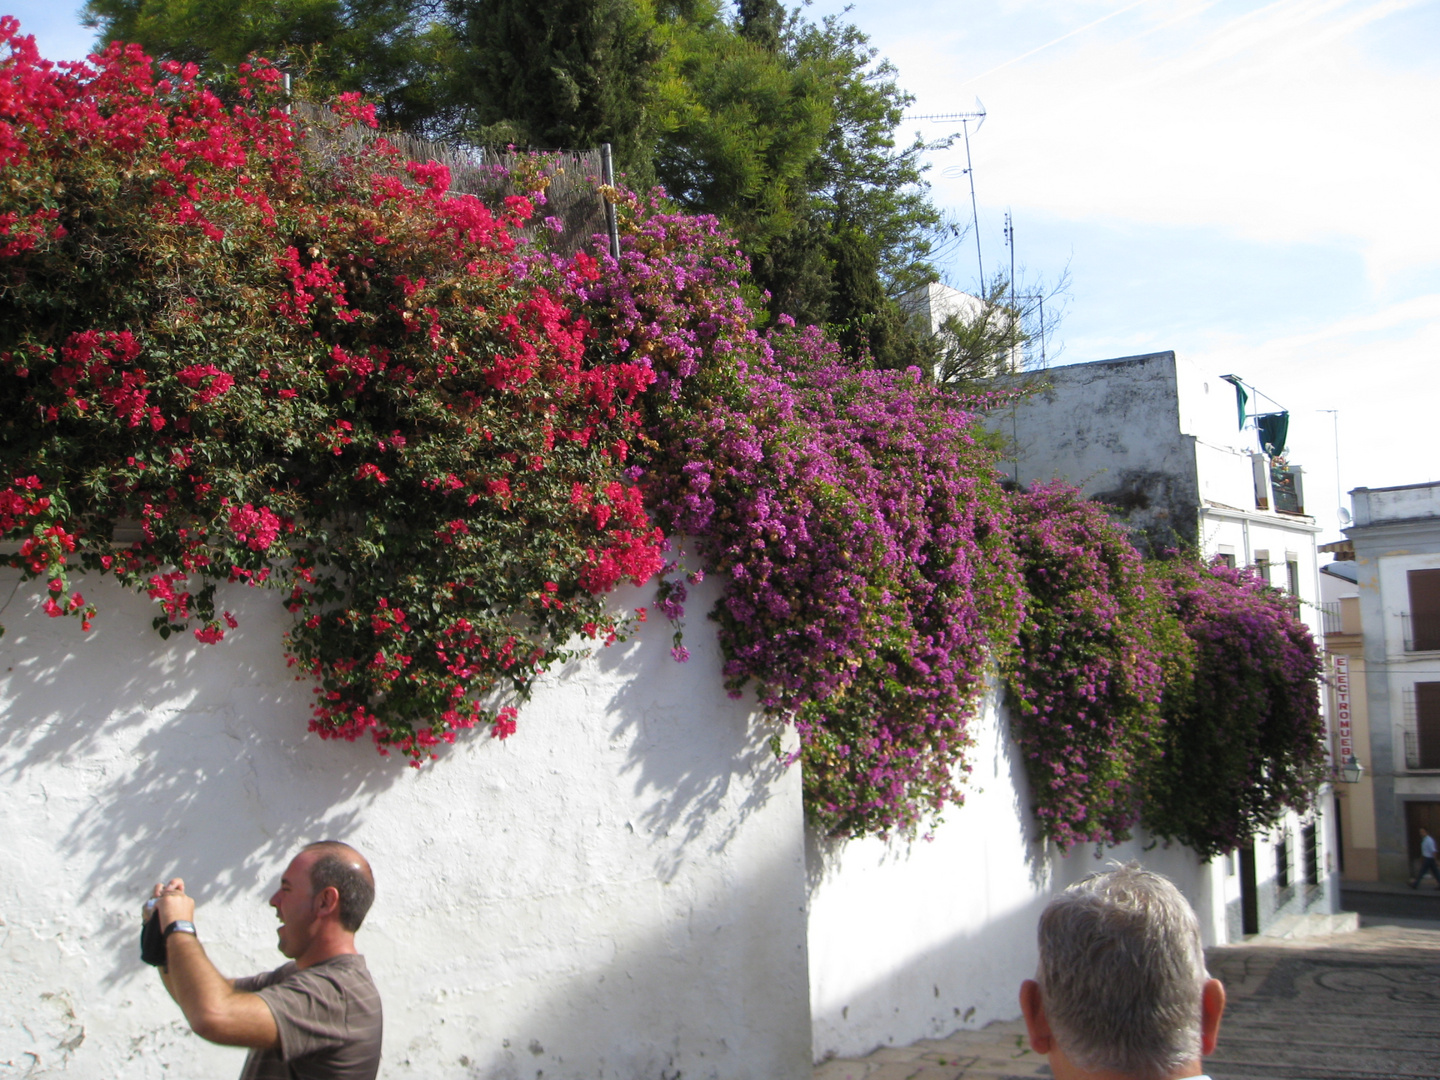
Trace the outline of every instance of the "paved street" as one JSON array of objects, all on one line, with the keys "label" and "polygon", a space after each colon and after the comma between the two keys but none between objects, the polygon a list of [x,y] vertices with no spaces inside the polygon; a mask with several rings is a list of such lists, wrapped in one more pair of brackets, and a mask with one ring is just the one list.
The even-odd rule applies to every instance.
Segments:
[{"label": "paved street", "polygon": [[[1239,945],[1217,948],[1208,953],[1211,971],[1226,984],[1229,1000],[1218,1052],[1205,1063],[1214,1080],[1372,1080],[1440,1078],[1440,889],[1417,895],[1403,887],[1378,886],[1345,894],[1345,908],[1361,912],[1361,930],[1347,934],[1280,940],[1258,937]],[[1021,1022],[1014,1021],[900,1048],[884,1048],[860,1060],[835,1060],[816,1066],[814,1080],[1011,1080],[1051,1076],[1046,1062],[1029,1051]]]}]

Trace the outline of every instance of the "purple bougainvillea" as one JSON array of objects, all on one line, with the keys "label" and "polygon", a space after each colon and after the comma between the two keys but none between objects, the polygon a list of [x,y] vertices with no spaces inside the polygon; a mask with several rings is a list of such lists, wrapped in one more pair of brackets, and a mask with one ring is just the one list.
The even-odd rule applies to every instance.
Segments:
[{"label": "purple bougainvillea", "polygon": [[1074,489],[1055,482],[1013,497],[1013,537],[1025,580],[1025,617],[1021,627],[1019,663],[1009,672],[1013,731],[1024,758],[1040,834],[1066,848],[1077,842],[1119,843],[1140,818],[1142,782],[1159,757],[1167,657],[1172,681],[1188,676],[1188,648],[1164,591],[1148,576],[1140,556],[1121,527]]},{"label": "purple bougainvillea", "polygon": [[1266,584],[1253,569],[1233,569],[1218,563],[1203,565],[1192,560],[1179,559],[1152,565],[1170,593],[1176,613],[1194,649],[1193,679],[1172,681],[1166,688],[1164,754],[1147,775],[1144,822],[1156,834],[1184,843],[1206,857],[1228,852],[1267,828],[1287,809],[1307,808],[1325,775],[1325,730],[1319,706],[1320,656],[1308,628],[1298,619],[1296,600]]},{"label": "purple bougainvillea", "polygon": [[[586,294],[605,311],[590,316],[609,348],[628,359],[646,357],[666,394],[654,401],[641,478],[652,510],[673,534],[690,537],[705,567],[726,574],[725,594],[715,610],[731,693],[752,684],[767,715],[797,724],[808,811],[817,826],[837,836],[912,829],[958,799],[967,731],[989,667],[1012,653],[1018,617],[1018,579],[991,451],[978,440],[973,409],[913,372],[863,372],[843,363],[837,347],[817,328],[798,329],[787,319],[762,335],[739,282],[744,260],[712,220],[664,213],[660,205],[630,202],[620,264]],[[675,621],[683,614],[684,581],[666,580],[657,606]]]}]

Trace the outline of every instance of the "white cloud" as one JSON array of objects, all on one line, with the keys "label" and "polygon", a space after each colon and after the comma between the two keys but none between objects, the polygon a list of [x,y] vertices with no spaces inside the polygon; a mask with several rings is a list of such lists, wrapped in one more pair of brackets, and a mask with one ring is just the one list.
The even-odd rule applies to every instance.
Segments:
[{"label": "white cloud", "polygon": [[[1433,175],[1440,158],[1436,142],[1420,133],[1440,131],[1440,74],[1392,69],[1355,46],[1354,30],[1402,5],[1285,1],[1217,24],[1183,19],[1117,40],[1094,41],[1010,67],[964,89],[979,92],[991,114],[973,145],[977,180],[986,198],[1068,217],[1223,228],[1247,239],[1289,243],[1349,238],[1361,245],[1373,275],[1381,279],[1435,259],[1432,238],[1440,233],[1440,201],[1434,197]],[[967,194],[957,185],[937,188],[947,201],[961,202]],[[1218,4],[1188,6],[1211,16]]]}]

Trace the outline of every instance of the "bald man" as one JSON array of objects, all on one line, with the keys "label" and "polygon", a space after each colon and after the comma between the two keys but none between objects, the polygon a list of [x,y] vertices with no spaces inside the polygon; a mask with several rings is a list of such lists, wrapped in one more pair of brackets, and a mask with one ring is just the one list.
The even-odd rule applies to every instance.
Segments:
[{"label": "bald man", "polygon": [[380,1060],[382,1021],[380,997],[353,940],[374,898],[374,877],[366,860],[357,850],[335,840],[308,845],[291,861],[270,901],[280,920],[278,948],[290,961],[270,973],[230,981],[220,974],[201,947],[193,920],[195,906],[179,877],[154,888],[154,916],[163,930],[166,962],[160,969],[163,982],[196,1034],[214,1043],[251,1049],[240,1080],[375,1080]]}]

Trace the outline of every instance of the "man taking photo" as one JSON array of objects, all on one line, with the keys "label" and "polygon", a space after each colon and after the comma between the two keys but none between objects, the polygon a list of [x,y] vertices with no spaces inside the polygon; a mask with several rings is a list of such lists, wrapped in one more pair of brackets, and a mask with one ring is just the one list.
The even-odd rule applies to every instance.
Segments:
[{"label": "man taking photo", "polygon": [[195,905],[178,877],[153,889],[154,915],[163,943],[162,980],[196,1035],[217,1044],[251,1048],[240,1080],[374,1080],[378,1072],[382,1030],[381,1002],[353,938],[374,898],[374,877],[366,860],[354,849],[335,840],[307,845],[289,864],[270,903],[279,917],[278,948],[291,961],[269,973],[229,981],[218,972],[201,946],[193,920]]},{"label": "man taking photo", "polygon": [[1201,1057],[1214,1051],[1225,1002],[1224,987],[1206,971],[1198,922],[1188,902],[1170,880],[1132,864],[1091,876],[1055,897],[1041,916],[1038,935],[1040,959],[1036,979],[1023,982],[1019,999],[1033,1050],[1048,1057],[1055,1080],[1174,1080],[1202,1076]]}]

